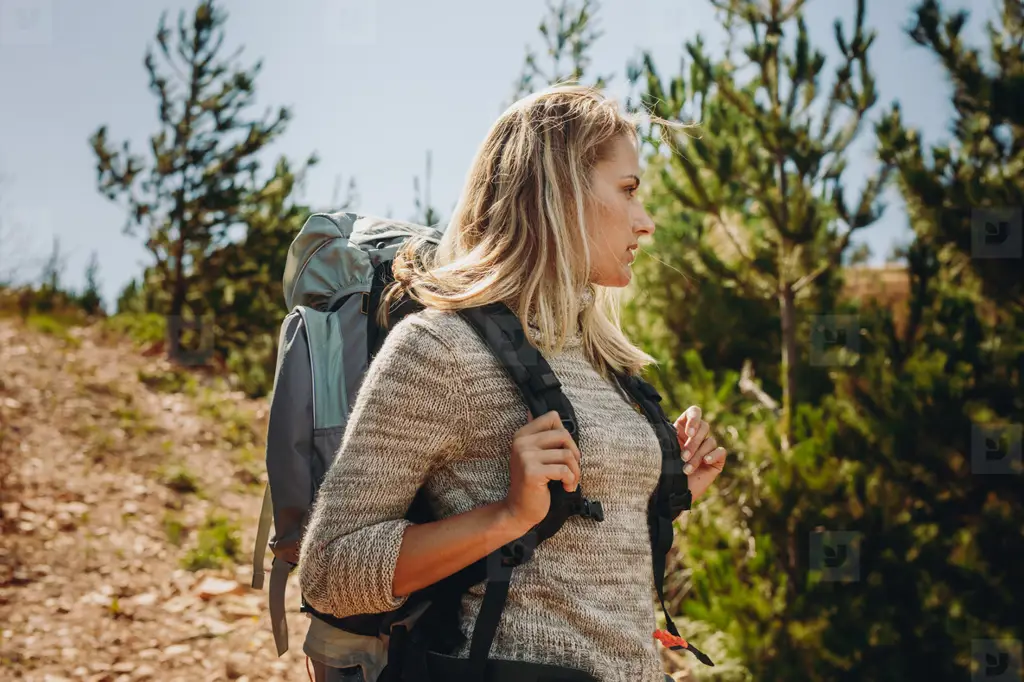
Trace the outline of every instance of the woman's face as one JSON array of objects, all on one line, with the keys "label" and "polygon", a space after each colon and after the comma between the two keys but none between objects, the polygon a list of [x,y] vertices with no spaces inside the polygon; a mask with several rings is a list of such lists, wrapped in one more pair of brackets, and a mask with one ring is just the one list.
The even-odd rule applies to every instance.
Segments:
[{"label": "woman's face", "polygon": [[636,195],[640,176],[638,148],[628,136],[620,136],[613,141],[610,156],[595,166],[592,179],[596,200],[587,207],[585,212],[592,259],[591,283],[608,287],[623,287],[628,285],[632,278],[631,265],[635,256],[635,249],[641,236],[654,234],[655,226]]}]

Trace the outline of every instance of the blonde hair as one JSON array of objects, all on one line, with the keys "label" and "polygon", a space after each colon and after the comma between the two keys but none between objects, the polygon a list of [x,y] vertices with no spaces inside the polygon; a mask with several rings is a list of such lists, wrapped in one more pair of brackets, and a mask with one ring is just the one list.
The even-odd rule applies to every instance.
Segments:
[{"label": "blonde hair", "polygon": [[[610,371],[635,375],[657,360],[634,345],[623,333],[620,320],[621,290],[590,284],[591,256],[584,219],[586,202],[595,200],[591,175],[596,163],[606,158],[619,135],[638,137],[638,120],[620,112],[616,103],[589,86],[559,84],[514,102],[495,122],[475,156],[456,210],[436,249],[423,249],[424,240],[412,238],[395,256],[392,267],[395,280],[384,290],[377,317],[384,327],[392,304],[405,294],[426,307],[450,311],[503,301],[516,312],[524,328],[532,320],[541,333],[534,345],[545,355],[560,352],[572,336],[581,331],[585,356],[602,376],[610,379]],[[594,303],[579,311],[581,293],[590,286]]]}]

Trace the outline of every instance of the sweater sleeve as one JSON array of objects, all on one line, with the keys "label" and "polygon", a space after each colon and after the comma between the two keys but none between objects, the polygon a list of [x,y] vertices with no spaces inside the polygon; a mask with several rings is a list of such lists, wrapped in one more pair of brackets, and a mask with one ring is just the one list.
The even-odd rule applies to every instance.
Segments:
[{"label": "sweater sleeve", "polygon": [[299,569],[302,594],[314,609],[340,617],[390,611],[400,607],[408,597],[393,597],[394,572],[407,521],[404,517],[417,491],[433,467],[466,451],[470,407],[454,351],[416,316],[405,318],[394,326],[366,373],[349,417],[339,450],[321,485],[301,547]]}]

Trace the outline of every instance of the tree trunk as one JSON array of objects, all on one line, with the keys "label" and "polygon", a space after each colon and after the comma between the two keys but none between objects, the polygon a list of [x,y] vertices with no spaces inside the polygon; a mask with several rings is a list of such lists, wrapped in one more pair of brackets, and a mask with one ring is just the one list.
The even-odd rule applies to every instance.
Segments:
[{"label": "tree trunk", "polygon": [[186,296],[186,290],[183,265],[185,246],[185,239],[179,232],[179,237],[174,265],[172,285],[172,296],[167,323],[168,342],[167,347],[168,358],[174,362],[180,356],[183,327],[182,313]]},{"label": "tree trunk", "polygon": [[792,283],[783,281],[779,293],[779,300],[781,317],[782,343],[781,373],[782,395],[782,411],[781,446],[783,452],[788,452],[792,444],[793,434],[793,415],[795,407],[795,383],[796,351],[795,298]]},{"label": "tree trunk", "polygon": [[177,254],[175,258],[172,299],[169,314],[174,319],[180,319],[185,301],[186,290],[183,265],[185,245],[185,238],[181,237],[177,245]]}]

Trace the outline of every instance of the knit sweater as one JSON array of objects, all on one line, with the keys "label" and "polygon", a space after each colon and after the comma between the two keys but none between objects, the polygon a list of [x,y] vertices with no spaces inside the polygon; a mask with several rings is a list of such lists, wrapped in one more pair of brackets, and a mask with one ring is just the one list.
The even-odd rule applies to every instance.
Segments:
[{"label": "knit sweater", "polygon": [[[455,312],[427,309],[402,319],[394,326],[366,373],[351,412],[337,457],[324,479],[306,531],[299,568],[302,592],[314,609],[342,617],[398,609],[406,599],[392,596],[393,576],[406,526],[405,512],[422,483],[433,511],[442,518],[505,499],[509,488],[509,464],[512,436],[527,423],[528,410],[506,372],[470,326]],[[605,682],[664,682],[662,666],[652,633],[656,626],[652,597],[653,579],[647,520],[647,505],[659,479],[661,451],[654,430],[612,380],[604,380],[583,356],[581,335],[577,333],[562,352],[547,359],[577,413],[583,494],[602,503],[605,521],[570,517],[560,531],[537,548],[532,559],[514,570],[508,598],[489,656],[496,658],[562,665],[586,671]],[[476,585],[463,599],[462,631],[468,640],[455,655],[466,658],[484,587]],[[540,331],[531,326],[527,329],[536,339]]]}]

